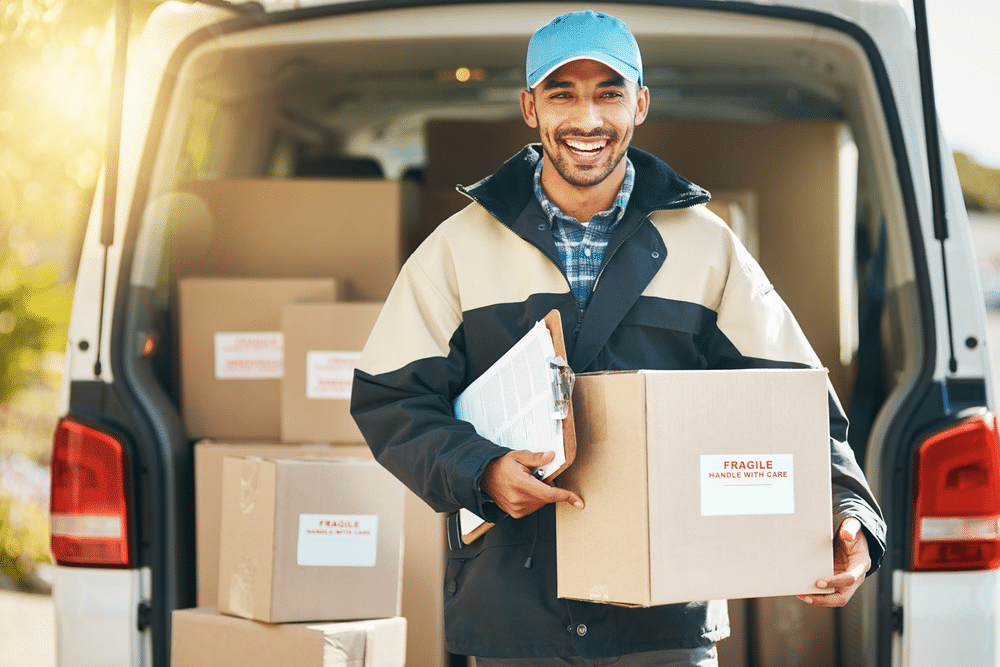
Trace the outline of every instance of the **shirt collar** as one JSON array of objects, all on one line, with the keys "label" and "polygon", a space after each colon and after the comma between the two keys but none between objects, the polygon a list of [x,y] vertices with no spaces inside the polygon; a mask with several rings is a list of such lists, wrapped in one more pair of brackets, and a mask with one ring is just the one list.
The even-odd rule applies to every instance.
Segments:
[{"label": "shirt collar", "polygon": [[[626,166],[625,175],[622,185],[612,205],[608,210],[595,214],[592,219],[608,220],[610,227],[617,223],[621,218],[627,206],[633,188],[635,177],[635,170],[630,159],[625,157]],[[534,193],[551,225],[558,218],[562,220],[579,224],[579,221],[565,213],[546,196],[541,184],[541,176],[544,159],[539,159],[534,171]]]}]

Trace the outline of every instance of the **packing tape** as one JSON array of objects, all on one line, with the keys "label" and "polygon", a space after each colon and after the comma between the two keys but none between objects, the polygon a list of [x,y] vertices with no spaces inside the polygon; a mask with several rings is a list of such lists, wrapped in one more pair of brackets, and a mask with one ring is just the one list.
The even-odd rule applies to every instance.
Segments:
[{"label": "packing tape", "polygon": [[258,457],[248,457],[241,462],[240,479],[240,492],[239,503],[240,511],[244,514],[248,514],[254,511],[259,488],[258,478],[259,472],[259,467],[262,459]]},{"label": "packing tape", "polygon": [[257,566],[256,560],[251,557],[245,557],[237,566],[236,571],[230,576],[229,597],[229,609],[232,614],[245,618],[254,618],[254,583]]},{"label": "packing tape", "polygon": [[325,634],[324,657],[323,663],[324,667],[367,667],[366,654],[369,633],[362,628],[353,628],[343,630],[334,634]]}]

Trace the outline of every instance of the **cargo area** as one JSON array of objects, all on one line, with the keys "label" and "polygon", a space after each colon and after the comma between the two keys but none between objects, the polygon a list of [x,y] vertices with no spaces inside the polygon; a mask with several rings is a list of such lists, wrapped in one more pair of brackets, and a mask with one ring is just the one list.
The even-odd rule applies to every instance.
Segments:
[{"label": "cargo area", "polygon": [[[465,6],[380,11],[377,15],[334,12],[307,22],[288,20],[244,30],[238,22],[184,52],[169,97],[148,192],[140,194],[138,244],[147,244],[133,270],[133,283],[154,286],[147,319],[156,325],[153,379],[176,408],[192,453],[196,607],[222,607],[240,563],[220,563],[219,536],[226,505],[240,494],[223,483],[225,464],[251,457],[367,460],[370,455],[347,412],[350,373],[381,305],[406,257],[438,223],[470,202],[454,188],[483,178],[537,136],[519,117],[524,51],[532,30],[563,10],[562,6],[518,6],[499,26]],[[896,377],[912,361],[913,345],[899,344],[890,356],[883,340],[910,341],[910,322],[896,322],[892,303],[906,297],[907,267],[880,259],[886,305],[867,312],[869,276],[879,247],[907,240],[883,238],[882,220],[902,213],[892,181],[892,155],[874,83],[861,47],[844,33],[805,22],[718,11],[608,6],[632,26],[642,50],[651,98],[650,118],[637,128],[633,145],[655,154],[714,196],[708,206],[729,224],[760,263],[811,341],[847,411],[862,404],[855,448],[862,462],[871,419],[892,387],[857,382],[857,363],[865,334],[886,377]],[[844,665],[837,637],[851,615],[803,605],[792,596],[729,601],[733,635],[719,644],[722,666]],[[423,667],[463,664],[445,651],[441,596],[446,550],[444,518],[405,491],[397,612],[382,615],[405,617],[406,666]],[[201,609],[175,618],[174,654],[185,640],[210,643],[214,632],[244,634],[236,619]],[[318,630],[289,627],[287,640],[315,635]],[[396,648],[401,632],[396,626],[384,641]],[[325,665],[315,655],[298,664]]]}]

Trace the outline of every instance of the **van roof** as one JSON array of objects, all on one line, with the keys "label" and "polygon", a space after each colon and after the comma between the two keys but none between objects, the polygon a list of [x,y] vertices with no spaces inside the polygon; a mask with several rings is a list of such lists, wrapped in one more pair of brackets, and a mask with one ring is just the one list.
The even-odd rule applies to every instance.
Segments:
[{"label": "van roof", "polygon": [[[773,0],[745,0],[752,4],[775,6],[781,6],[847,16],[856,16],[858,8],[865,6],[880,5],[900,6],[909,5],[902,0],[782,0],[777,3]],[[329,5],[344,4],[358,0],[231,0],[233,5],[259,4],[267,11],[275,12]],[[375,5],[382,0],[360,0],[360,2],[370,2]]]}]

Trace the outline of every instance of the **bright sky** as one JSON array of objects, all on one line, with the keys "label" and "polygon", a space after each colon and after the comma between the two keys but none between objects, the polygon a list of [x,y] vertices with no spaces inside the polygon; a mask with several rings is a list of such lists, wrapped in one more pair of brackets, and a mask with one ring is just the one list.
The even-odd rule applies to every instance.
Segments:
[{"label": "bright sky", "polygon": [[1000,0],[926,0],[938,114],[945,134],[953,149],[966,152],[985,165],[1000,169]]}]

